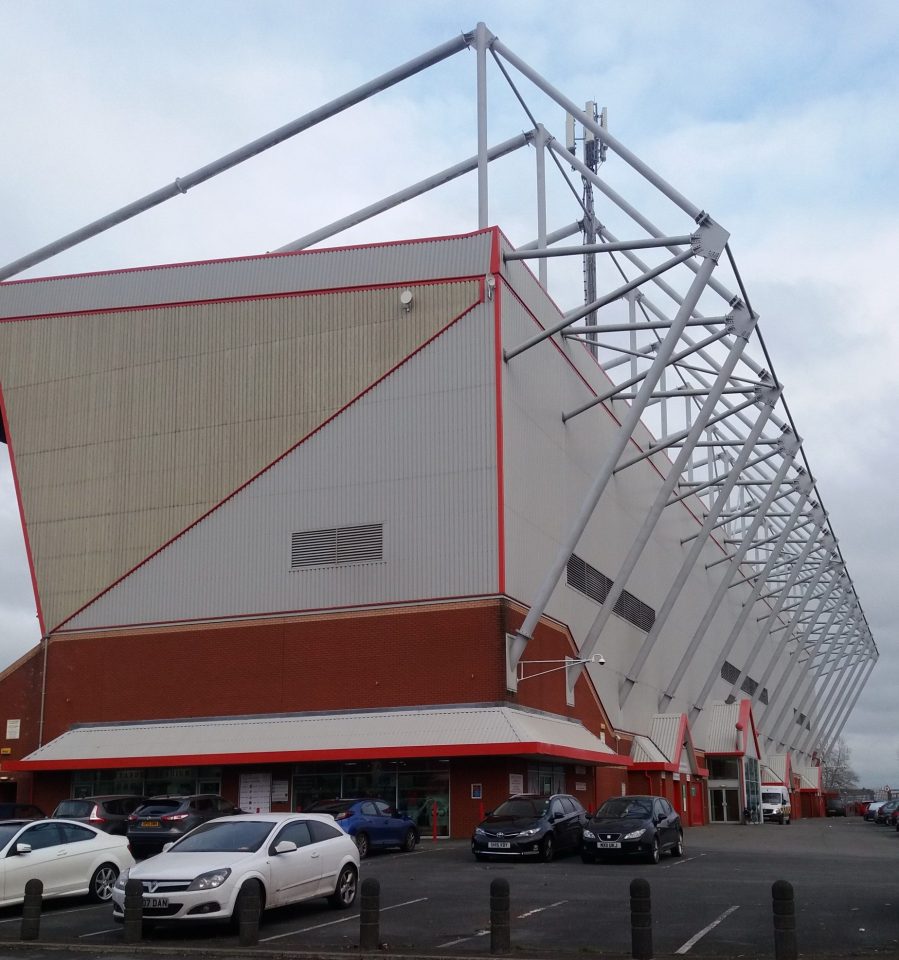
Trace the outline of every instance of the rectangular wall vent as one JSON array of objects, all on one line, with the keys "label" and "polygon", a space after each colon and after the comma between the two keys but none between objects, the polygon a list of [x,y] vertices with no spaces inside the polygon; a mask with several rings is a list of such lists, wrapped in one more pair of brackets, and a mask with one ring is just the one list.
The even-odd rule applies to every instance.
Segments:
[{"label": "rectangular wall vent", "polygon": [[[727,682],[732,684],[738,680],[741,669],[726,661],[722,664],[720,675]],[[752,697],[758,688],[758,683],[753,678],[746,676],[741,685],[741,691]],[[768,693],[767,688],[763,688],[759,696],[759,701],[767,705],[768,703]]]},{"label": "rectangular wall vent", "polygon": [[[567,567],[567,584],[599,603],[604,603],[613,585],[613,581],[577,556],[572,554],[569,559]],[[646,632],[652,628],[655,620],[655,611],[626,590],[621,594],[613,609],[614,613]]]},{"label": "rectangular wall vent", "polygon": [[383,524],[368,524],[362,525],[297,532],[292,534],[291,549],[291,568],[298,568],[327,565],[338,565],[383,561]]}]

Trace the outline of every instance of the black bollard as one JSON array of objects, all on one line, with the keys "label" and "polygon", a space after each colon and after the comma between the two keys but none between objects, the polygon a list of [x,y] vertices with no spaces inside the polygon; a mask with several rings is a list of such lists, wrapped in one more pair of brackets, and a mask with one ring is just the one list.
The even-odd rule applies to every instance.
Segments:
[{"label": "black bollard", "polygon": [[776,960],[797,960],[798,955],[795,928],[795,908],[793,887],[788,881],[778,880],[773,883],[772,887],[774,930],[775,956]]},{"label": "black bollard", "polygon": [[644,879],[633,879],[630,884],[631,937],[632,943],[632,957],[636,960],[652,960],[653,954],[651,900],[650,883]]},{"label": "black bollard", "polygon": [[259,884],[255,881],[248,881],[240,890],[238,896],[238,902],[239,942],[241,946],[254,946],[258,944],[260,916],[261,912],[261,896]]},{"label": "black bollard", "polygon": [[375,878],[366,878],[361,885],[360,928],[360,950],[378,950],[380,942],[380,882]]},{"label": "black bollard", "polygon": [[139,943],[142,938],[143,912],[142,882],[137,879],[128,879],[125,885],[123,933],[125,943]]},{"label": "black bollard", "polygon": [[501,878],[496,878],[491,881],[490,890],[490,931],[491,935],[490,950],[491,954],[508,953],[511,949],[510,906],[510,886],[508,880]]},{"label": "black bollard", "polygon": [[38,879],[31,879],[26,882],[24,896],[23,911],[20,932],[20,940],[25,941],[37,940],[39,935],[43,887],[42,881]]}]

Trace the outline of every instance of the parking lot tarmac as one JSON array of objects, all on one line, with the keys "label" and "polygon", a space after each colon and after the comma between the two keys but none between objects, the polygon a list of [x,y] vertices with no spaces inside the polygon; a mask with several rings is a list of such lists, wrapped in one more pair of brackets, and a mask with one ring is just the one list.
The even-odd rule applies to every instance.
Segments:
[{"label": "parking lot tarmac", "polygon": [[[516,860],[474,861],[466,841],[424,841],[414,853],[377,853],[362,862],[362,877],[377,877],[381,890],[382,954],[459,957],[489,955],[489,900],[491,880],[500,876],[510,881],[512,954],[519,957],[630,957],[629,881],[638,877],[649,880],[652,897],[653,935],[656,957],[774,957],[771,883],[787,879],[795,890],[796,934],[800,955],[807,957],[899,956],[899,896],[896,886],[899,832],[851,818],[802,820],[789,825],[709,826],[686,830],[686,855],[681,858],[664,857],[659,865],[630,862],[583,864],[577,856],[560,858],[548,864]],[[238,950],[238,937],[225,926],[183,925],[155,929],[136,952],[123,946],[122,931],[111,919],[111,908],[72,900],[47,904],[42,919],[40,944],[17,945],[21,907],[0,911],[0,957],[40,957],[49,943],[77,948],[79,956],[176,956]],[[248,953],[359,953],[359,899],[354,909],[343,912],[329,910],[323,900],[268,912],[261,928],[259,945]],[[46,954],[62,960],[67,951]]]}]

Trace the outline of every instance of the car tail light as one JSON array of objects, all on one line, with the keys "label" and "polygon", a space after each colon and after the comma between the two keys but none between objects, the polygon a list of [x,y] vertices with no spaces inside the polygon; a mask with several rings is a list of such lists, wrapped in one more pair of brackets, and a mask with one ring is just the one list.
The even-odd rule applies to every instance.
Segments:
[{"label": "car tail light", "polygon": [[183,812],[185,813],[180,813],[165,815],[160,818],[163,822],[174,822],[183,820],[189,817],[189,813]]},{"label": "car tail light", "polygon": [[351,811],[344,811],[339,813],[335,816],[335,820],[339,821],[351,817],[352,815]]},{"label": "car tail light", "polygon": [[93,808],[89,817],[89,822],[93,824],[101,824],[107,822],[106,818],[102,817],[99,813],[99,809],[96,804]]},{"label": "car tail light", "polygon": [[132,823],[137,822],[140,818],[136,815],[131,813],[128,817],[129,822]]}]

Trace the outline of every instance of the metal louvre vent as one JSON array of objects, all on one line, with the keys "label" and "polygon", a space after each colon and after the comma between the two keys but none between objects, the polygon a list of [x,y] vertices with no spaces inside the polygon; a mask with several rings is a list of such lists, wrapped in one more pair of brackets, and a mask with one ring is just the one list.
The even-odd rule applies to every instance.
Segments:
[{"label": "metal louvre vent", "polygon": [[[726,661],[722,664],[720,675],[727,682],[732,684],[737,681],[741,672],[739,668]],[[741,685],[741,691],[752,697],[758,688],[758,683],[753,678],[746,676]],[[760,702],[767,705],[769,701],[768,691],[767,688],[763,688],[759,696]]]},{"label": "metal louvre vent", "polygon": [[[570,555],[567,567],[567,584],[599,603],[604,603],[613,585],[612,580],[588,564],[581,558],[576,555]],[[650,630],[655,620],[655,611],[626,590],[621,593],[613,612],[645,632]]]},{"label": "metal louvre vent", "polygon": [[291,549],[291,568],[297,568],[326,565],[337,565],[379,561],[383,560],[383,524],[368,524],[363,525],[298,532],[292,534]]}]

